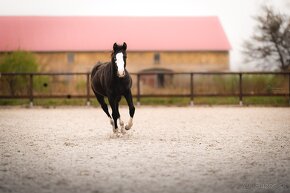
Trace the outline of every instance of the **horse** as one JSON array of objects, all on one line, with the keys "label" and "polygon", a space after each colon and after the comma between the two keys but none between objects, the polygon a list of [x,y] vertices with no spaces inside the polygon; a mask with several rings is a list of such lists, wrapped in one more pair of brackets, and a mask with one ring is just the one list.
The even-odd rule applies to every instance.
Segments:
[{"label": "horse", "polygon": [[[111,57],[111,61],[103,63],[99,62],[94,66],[91,72],[91,86],[94,93],[99,103],[104,111],[108,117],[113,128],[113,132],[116,133],[118,132],[118,120],[120,127],[123,134],[133,126],[133,119],[135,112],[135,108],[133,102],[131,90],[132,84],[132,79],[129,73],[126,69],[126,63],[127,55],[126,51],[127,49],[127,45],[124,41],[123,45],[119,45],[116,43],[114,43],[112,52]],[[130,117],[128,122],[124,128],[124,123],[121,119],[119,111],[119,103],[123,95],[126,100],[129,107],[129,113]],[[112,111],[112,116],[109,114],[108,107],[103,97],[107,97]]]}]

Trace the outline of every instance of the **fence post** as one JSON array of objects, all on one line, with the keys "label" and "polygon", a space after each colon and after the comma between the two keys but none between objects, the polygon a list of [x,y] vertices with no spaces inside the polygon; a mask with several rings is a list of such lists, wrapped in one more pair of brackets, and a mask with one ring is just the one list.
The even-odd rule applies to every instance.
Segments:
[{"label": "fence post", "polygon": [[193,106],[194,104],[194,84],[193,73],[191,73],[190,76],[190,94],[191,92],[190,96],[191,94],[190,99],[190,106]]},{"label": "fence post", "polygon": [[33,74],[31,74],[33,73],[29,74],[29,106],[32,107],[33,107]]},{"label": "fence post", "polygon": [[137,77],[137,104],[139,107],[140,103],[140,75],[138,72]]},{"label": "fence post", "polygon": [[241,107],[243,104],[243,93],[242,90],[243,92],[242,85],[242,73],[239,73],[239,103]]},{"label": "fence post", "polygon": [[85,94],[87,94],[87,98],[86,105],[89,106],[90,106],[90,83],[89,85],[90,81],[90,73],[85,74],[87,75],[86,80],[87,89],[87,93]]}]

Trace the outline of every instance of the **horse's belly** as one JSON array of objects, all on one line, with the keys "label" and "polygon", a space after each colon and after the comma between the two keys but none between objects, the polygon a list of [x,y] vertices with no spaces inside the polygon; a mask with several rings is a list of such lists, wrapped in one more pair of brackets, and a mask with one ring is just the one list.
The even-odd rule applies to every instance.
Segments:
[{"label": "horse's belly", "polygon": [[100,81],[97,81],[93,80],[92,82],[92,86],[95,93],[105,96],[107,96],[105,88],[103,86]]}]

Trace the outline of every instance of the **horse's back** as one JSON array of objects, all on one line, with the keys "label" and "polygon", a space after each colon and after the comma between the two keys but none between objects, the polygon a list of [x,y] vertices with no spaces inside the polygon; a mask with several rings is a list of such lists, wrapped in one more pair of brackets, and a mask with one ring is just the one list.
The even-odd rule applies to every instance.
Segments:
[{"label": "horse's back", "polygon": [[91,77],[92,79],[95,75],[98,69],[99,69],[101,65],[104,65],[102,63],[98,62],[93,68],[91,72]]}]

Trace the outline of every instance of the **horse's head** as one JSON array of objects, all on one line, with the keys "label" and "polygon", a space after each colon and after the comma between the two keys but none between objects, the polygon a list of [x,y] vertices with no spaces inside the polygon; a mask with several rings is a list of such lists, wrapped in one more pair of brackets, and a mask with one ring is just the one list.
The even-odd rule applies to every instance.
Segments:
[{"label": "horse's head", "polygon": [[126,61],[127,55],[126,51],[127,47],[127,45],[124,41],[123,45],[119,45],[116,43],[114,43],[113,48],[112,58],[112,62],[114,66],[115,72],[116,72],[118,77],[123,78],[126,74],[125,70],[126,66]]}]

